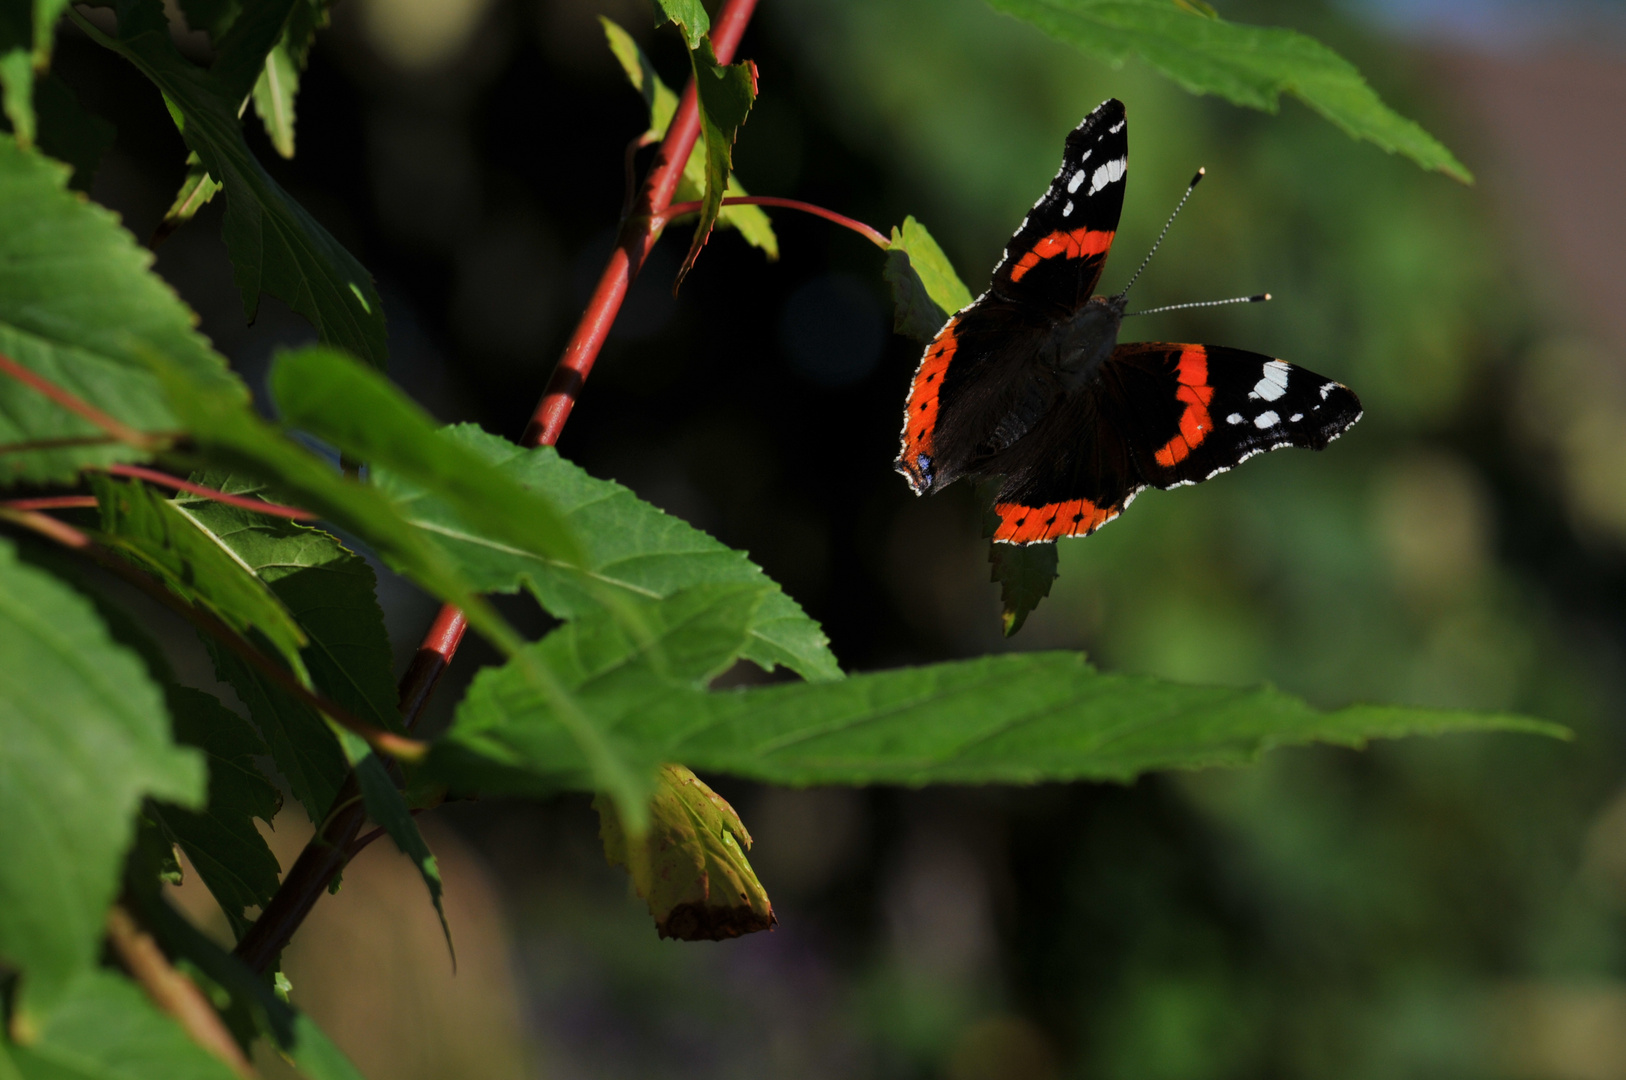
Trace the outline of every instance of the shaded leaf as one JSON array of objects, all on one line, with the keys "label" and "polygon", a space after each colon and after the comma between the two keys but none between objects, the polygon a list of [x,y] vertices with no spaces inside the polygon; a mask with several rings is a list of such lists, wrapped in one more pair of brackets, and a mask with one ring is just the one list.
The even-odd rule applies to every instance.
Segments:
[{"label": "shaded leaf", "polygon": [[166,498],[144,484],[93,473],[88,481],[99,502],[103,541],[164,581],[169,588],[188,602],[208,610],[241,635],[254,628],[266,637],[301,678],[307,677],[300,652],[307,639],[287,609],[254,573]]},{"label": "shaded leaf", "polygon": [[654,0],[657,7],[655,25],[660,26],[669,21],[677,24],[684,36],[687,46],[691,51],[697,49],[710,28],[709,16],[700,0]]},{"label": "shaded leaf", "polygon": [[186,160],[186,173],[174,200],[149,241],[149,246],[154,248],[181,226],[188,221],[221,190],[221,185],[211,177],[203,166],[196,152],[189,154]]},{"label": "shaded leaf", "polygon": [[582,579],[640,598],[663,597],[691,585],[733,582],[765,586],[770,589],[753,618],[742,655],[766,669],[783,664],[810,680],[839,678],[842,674],[822,629],[745,556],[644,501],[616,482],[595,479],[548,447],[524,449],[469,424],[447,428],[447,436],[526,487],[547,492],[584,545],[580,569],[564,567],[478,535],[444,502],[384,468],[374,472],[375,484],[393,500],[401,514],[435,537],[477,590],[510,592],[525,584],[548,611],[560,618],[577,618],[602,606]]},{"label": "shaded leaf", "polygon": [[667,764],[659,769],[651,805],[651,826],[643,836],[628,838],[613,804],[601,795],[592,802],[601,819],[600,836],[609,865],[626,867],[639,896],[646,901],[660,937],[687,940],[723,940],[772,928],[777,922],[771,903],[745,855],[752,841],[734,808],[684,766]]},{"label": "shaded leaf", "polygon": [[739,128],[744,124],[756,94],[756,70],[750,61],[724,66],[718,63],[709,40],[704,40],[690,54],[697,94],[700,120],[705,149],[705,181],[699,218],[689,252],[679,273],[677,282],[679,286],[704,246],[716,221],[729,180],[733,145]]},{"label": "shaded leaf", "polygon": [[197,153],[207,172],[223,184],[228,199],[223,231],[247,318],[253,320],[263,288],[310,321],[324,342],[340,346],[376,365],[383,365],[387,350],[382,305],[370,275],[323,227],[281,189],[248,150],[237,116],[242,97],[233,97],[215,78],[185,60],[173,45],[162,10],[154,0],[134,0],[120,9],[119,38],[110,38],[75,13],[75,21],[92,39],[124,56],[163,92],[189,149]]},{"label": "shaded leaf", "polygon": [[907,216],[901,228],[893,227],[883,272],[884,279],[892,286],[894,302],[894,331],[922,342],[930,342],[951,316],[971,303],[972,297],[936,241],[912,216]]},{"label": "shaded leaf", "polygon": [[1281,93],[1291,93],[1350,135],[1407,156],[1426,169],[1438,170],[1462,182],[1473,182],[1470,174],[1444,146],[1416,124],[1387,107],[1351,63],[1309,36],[1282,28],[1249,26],[1222,21],[1207,6],[1161,0],[988,0],[991,6],[1023,20],[1096,59],[1115,64],[1133,56],[1140,58],[1193,93],[1213,93],[1234,103],[1274,113]]},{"label": "shaded leaf", "polygon": [[142,919],[169,954],[186,960],[231,996],[233,1009],[247,1012],[256,1030],[268,1037],[294,1064],[307,1080],[362,1080],[359,1071],[307,1016],[291,1006],[263,979],[255,975],[243,962],[208,939],[156,894],[134,898],[141,909]]},{"label": "shaded leaf", "polygon": [[195,811],[159,803],[152,811],[159,823],[186,854],[195,871],[222,908],[235,935],[240,938],[251,922],[244,914],[246,907],[264,907],[277,889],[281,867],[253,822],[256,817],[270,826],[282,803],[280,792],[256,767],[253,759],[270,753],[264,740],[254,727],[211,695],[188,687],[170,686],[167,692],[177,742],[203,751],[209,768],[208,801],[203,809]]},{"label": "shaded leaf", "polygon": [[[678,96],[659,78],[646,56],[627,32],[607,17],[600,16],[610,47],[633,87],[643,95],[650,115],[650,126],[644,135],[647,141],[656,141],[664,137],[679,103]],[[762,207],[748,205],[722,206],[716,220],[717,227],[734,227],[748,243],[764,251],[769,259],[778,259],[778,241],[768,215]],[[698,201],[704,193],[707,161],[703,137],[691,150],[673,197],[674,202]],[[725,198],[749,194],[730,172]]]},{"label": "shaded leaf", "polygon": [[321,438],[355,458],[376,467],[385,467],[446,499],[473,526],[528,553],[572,564],[581,562],[580,544],[572,528],[544,494],[524,487],[445,434],[424,411],[380,375],[331,350],[312,348],[279,354],[274,362],[267,382],[286,423]]},{"label": "shaded leaf", "polygon": [[39,149],[70,166],[74,171],[68,187],[88,193],[102,159],[113,144],[116,133],[114,126],[105,119],[85,111],[68,85],[54,74],[48,74],[36,83],[36,108],[39,125]]},{"label": "shaded leaf", "polygon": [[216,57],[208,72],[224,93],[238,104],[248,97],[264,69],[267,56],[282,39],[291,16],[297,8],[306,4],[308,0],[244,0],[241,9],[224,34],[214,41]]},{"label": "shaded leaf", "polygon": [[0,6],[0,99],[0,105],[21,146],[31,147],[36,135],[35,77],[49,67],[56,21],[68,4],[68,0],[8,0]]},{"label": "shaded leaf", "polygon": [[0,959],[23,973],[26,1008],[49,1010],[74,976],[95,964],[107,907],[114,898],[124,854],[133,839],[135,810],[145,795],[195,807],[201,804],[206,779],[199,754],[173,746],[161,694],[139,657],[111,640],[86,599],[49,575],[18,562],[13,544],[0,538],[0,821],[5,822],[6,858],[0,861]]},{"label": "shaded leaf", "polygon": [[1023,545],[990,542],[991,581],[1001,586],[1002,624],[1004,635],[1009,638],[1019,631],[1030,613],[1049,592],[1058,575],[1058,562],[1056,544],[1052,542]]},{"label": "shaded leaf", "polygon": [[89,971],[77,978],[53,1008],[32,1020],[33,1036],[26,1045],[8,1047],[13,1063],[24,1080],[237,1080],[236,1072],[192,1041],[179,1025],[152,1005],[134,983],[101,971]]},{"label": "shaded leaf", "polygon": [[[129,425],[147,431],[174,430],[180,426],[146,360],[158,354],[186,380],[247,406],[247,392],[194,328],[195,318],[165,283],[148,271],[153,257],[119,226],[117,215],[66,190],[67,169],[45,158],[20,151],[10,137],[0,136],[0,352]],[[101,430],[14,380],[0,377],[0,444],[103,437]],[[121,444],[79,445],[0,454],[0,482],[67,482],[83,467],[142,459],[145,453]]]},{"label": "shaded leaf", "polygon": [[[392,652],[376,595],[376,578],[370,565],[328,532],[191,494],[179,493],[171,504],[232,556],[253,571],[282,602],[306,636],[307,643],[301,654],[314,686],[328,698],[366,720],[386,729],[400,730]],[[226,473],[205,472],[192,477],[195,483],[231,494],[254,496],[265,491],[264,483]]]}]

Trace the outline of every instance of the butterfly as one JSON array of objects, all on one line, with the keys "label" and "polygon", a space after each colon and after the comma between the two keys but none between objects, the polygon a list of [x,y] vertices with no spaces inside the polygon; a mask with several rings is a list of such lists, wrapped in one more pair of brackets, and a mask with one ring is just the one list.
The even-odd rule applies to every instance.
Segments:
[{"label": "butterfly", "polygon": [[950,318],[927,347],[910,386],[896,467],[918,495],[936,492],[958,479],[997,480],[995,542],[1030,544],[1089,534],[1118,516],[1145,487],[1172,488],[1208,480],[1257,454],[1290,446],[1320,450],[1361,418],[1360,401],[1347,386],[1258,352],[1202,344],[1117,343],[1128,291],[1112,296],[1094,295],[1118,225],[1126,183],[1127,137],[1124,105],[1112,98],[1094,109],[1066,139],[1061,170],[1017,230],[983,294]]}]

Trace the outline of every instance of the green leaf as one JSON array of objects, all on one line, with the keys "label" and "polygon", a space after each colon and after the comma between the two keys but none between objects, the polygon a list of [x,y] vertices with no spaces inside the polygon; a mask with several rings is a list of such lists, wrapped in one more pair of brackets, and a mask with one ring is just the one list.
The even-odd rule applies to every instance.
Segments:
[{"label": "green leaf", "polygon": [[609,864],[626,866],[637,894],[646,901],[660,937],[687,940],[723,940],[771,928],[777,923],[770,900],[745,855],[753,842],[733,807],[682,765],[661,766],[651,802],[651,828],[642,836],[628,837],[612,802],[599,795],[592,804],[601,817],[600,835]]},{"label": "green leaf", "polygon": [[323,822],[348,772],[345,757],[330,725],[312,708],[293,697],[236,654],[210,637],[204,639],[218,678],[231,686],[250,712],[251,717],[265,737],[273,762],[314,825]]},{"label": "green leaf", "polygon": [[292,13],[308,0],[246,0],[245,5],[222,37],[215,42],[216,58],[208,71],[224,93],[239,103],[248,97],[265,67],[266,57],[282,39]]},{"label": "green leaf", "polygon": [[68,85],[54,74],[48,74],[37,82],[35,103],[39,124],[39,146],[42,151],[74,168],[69,187],[82,192],[89,191],[102,159],[113,144],[117,132],[111,123],[85,111]]},{"label": "green leaf", "polygon": [[[1325,713],[1271,687],[1242,689],[1180,685],[1145,677],[1100,674],[1075,653],[1010,654],[960,662],[851,676],[842,682],[788,684],[707,693],[691,667],[660,673],[639,646],[590,619],[557,630],[535,648],[575,691],[605,740],[630,763],[681,761],[695,769],[784,784],[1034,783],[1043,781],[1128,780],[1150,770],[1246,764],[1270,748],[1316,742],[1357,747],[1374,738],[1496,730],[1566,736],[1560,726],[1517,716],[1400,707],[1356,706]],[[478,777],[514,790],[592,789],[592,777],[565,727],[545,703],[524,692],[504,669],[478,676],[449,731],[430,759],[456,787]],[[668,653],[720,643],[742,617],[717,590],[696,590],[656,604],[647,618],[671,637]]]},{"label": "green leaf", "polygon": [[992,7],[1030,23],[1051,36],[1099,60],[1117,65],[1131,56],[1140,58],[1194,94],[1214,93],[1236,104],[1275,112],[1281,92],[1291,93],[1350,135],[1407,156],[1426,169],[1437,170],[1468,184],[1472,175],[1432,135],[1386,106],[1351,63],[1310,37],[1288,29],[1234,24],[1173,0],[987,0]]},{"label": "green leaf", "polygon": [[1056,544],[1052,542],[1021,545],[990,542],[991,581],[1001,585],[1002,623],[1004,635],[1009,638],[1019,631],[1030,613],[1049,592],[1058,575],[1058,562]]},{"label": "green leaf", "polygon": [[[646,141],[656,141],[664,137],[679,103],[679,98],[659,77],[630,34],[607,17],[600,16],[610,48],[633,86],[643,95],[650,114],[650,126],[645,135]],[[764,251],[770,260],[779,258],[778,242],[769,217],[762,207],[748,205],[722,206],[716,220],[717,227],[734,227],[748,243]],[[691,150],[673,197],[674,202],[698,201],[705,192],[707,160],[705,142],[701,138]],[[730,172],[725,197],[745,196],[747,192]]]},{"label": "green leaf", "polygon": [[223,231],[247,317],[252,321],[263,288],[313,323],[323,342],[341,347],[381,367],[387,352],[382,304],[369,274],[323,227],[281,189],[249,151],[237,115],[243,97],[233,97],[216,79],[183,59],[173,43],[162,10],[154,0],[136,0],[121,10],[119,38],[108,37],[75,12],[71,17],[92,39],[124,56],[163,92],[189,149],[197,153],[206,171],[223,185],[228,199]]},{"label": "green leaf", "polygon": [[972,303],[972,297],[940,247],[923,225],[908,215],[901,228],[893,227],[882,275],[892,287],[895,307],[894,331],[922,342],[930,342],[952,315]]},{"label": "green leaf", "polygon": [[149,246],[154,248],[182,225],[188,221],[221,190],[221,185],[210,176],[196,153],[189,153],[186,162],[186,173],[174,200],[149,241]]},{"label": "green leaf", "polygon": [[101,971],[89,971],[78,978],[54,1008],[34,1021],[35,1034],[26,1045],[8,1047],[14,1065],[24,1080],[238,1080],[232,1069],[196,1044],[172,1019],[157,1010],[133,983]]},{"label": "green leaf", "polygon": [[281,793],[255,766],[254,758],[270,753],[264,740],[254,727],[211,695],[188,687],[170,686],[167,692],[177,742],[202,750],[209,765],[208,805],[198,812],[159,803],[152,812],[175,844],[179,845],[224,912],[236,936],[240,938],[252,921],[244,916],[245,908],[266,906],[278,887],[280,866],[253,821],[256,817],[270,826],[281,805]]},{"label": "green leaf", "polygon": [[692,51],[699,48],[702,38],[709,32],[710,26],[709,18],[701,0],[655,0],[657,7],[655,26],[660,26],[669,21],[677,24],[682,32],[688,48]]},{"label": "green leaf", "polygon": [[[129,425],[147,431],[173,430],[180,426],[146,360],[157,354],[189,381],[247,405],[247,394],[220,357],[194,329],[195,317],[149,268],[153,257],[118,225],[117,215],[66,190],[67,169],[41,156],[20,151],[10,137],[0,136],[0,352]],[[0,445],[66,439],[104,439],[102,431],[11,378],[0,377]],[[119,443],[0,453],[0,483],[72,481],[80,468],[141,459],[145,453]]]},{"label": "green leaf", "polygon": [[262,632],[302,680],[308,678],[300,653],[307,639],[287,609],[253,572],[168,500],[143,483],[94,474],[88,480],[100,506],[103,541],[164,581],[174,593],[193,604],[207,609],[240,634],[247,634],[251,628]]},{"label": "green leaf", "polygon": [[[636,806],[647,816],[655,769],[660,763],[676,759],[658,754],[648,740],[628,742],[617,734],[672,694],[697,689],[730,665],[744,646],[751,621],[769,589],[759,585],[709,585],[682,590],[649,606],[645,617],[652,636],[641,641],[603,614],[594,614],[563,625],[506,666],[482,670],[459,705],[455,726],[434,747],[425,768],[457,789],[486,793],[549,794],[562,790],[610,790],[603,778],[613,772],[636,779]],[[517,661],[524,658],[554,674],[581,714],[565,716],[528,681]],[[622,822],[633,822],[628,800],[617,795]]]},{"label": "green leaf", "polygon": [[36,134],[34,84],[35,76],[47,70],[51,55],[56,20],[67,6],[69,0],[8,0],[0,6],[0,94],[3,98],[3,111],[20,145],[26,148],[32,145]]},{"label": "green leaf", "polygon": [[142,797],[151,796],[195,807],[202,802],[205,778],[199,754],[173,746],[161,695],[138,656],[112,642],[88,601],[49,575],[17,562],[14,545],[0,538],[0,821],[5,822],[6,858],[0,861],[0,959],[23,972],[27,1006],[47,1010],[75,975],[96,963],[106,909],[115,896],[124,853],[134,836],[133,816]]},{"label": "green leaf", "polygon": [[744,124],[756,94],[756,69],[750,61],[724,66],[719,64],[708,38],[690,52],[706,155],[704,192],[699,218],[689,252],[679,272],[677,284],[681,284],[706,242],[717,218],[730,177],[732,149],[739,128]]},{"label": "green leaf", "polygon": [[477,590],[511,592],[525,584],[549,612],[564,620],[579,617],[602,606],[586,582],[642,599],[665,597],[690,585],[734,583],[760,585],[771,589],[753,618],[742,655],[768,670],[783,664],[810,680],[840,678],[841,670],[820,627],[745,556],[644,501],[616,482],[595,479],[548,447],[524,449],[469,424],[447,428],[447,436],[527,488],[546,491],[585,547],[579,569],[564,567],[487,538],[466,526],[451,506],[388,470],[376,470],[373,481],[393,500],[400,513],[435,538]]},{"label": "green leaf", "polygon": [[[376,578],[367,561],[324,531],[195,495],[179,493],[171,504],[231,556],[253,571],[282,602],[308,639],[301,656],[316,688],[326,697],[379,727],[400,730],[392,652],[376,595]],[[263,483],[233,474],[205,472],[192,477],[198,484],[235,495],[258,496],[266,491]]]},{"label": "green leaf", "polygon": [[331,350],[312,348],[278,355],[267,382],[286,423],[327,441],[342,451],[375,467],[385,467],[446,499],[469,524],[532,555],[578,565],[583,557],[573,529],[544,494],[523,486],[445,434],[430,416],[380,375]]},{"label": "green leaf", "polygon": [[420,873],[440,922],[445,940],[455,968],[455,953],[443,903],[443,884],[436,859],[428,847],[396,783],[381,760],[365,741],[348,731],[336,730],[346,755],[355,771],[369,817],[385,829],[401,853],[409,858]]},{"label": "green leaf", "polygon": [[270,1039],[308,1080],[362,1080],[359,1072],[308,1017],[288,1004],[265,980],[255,975],[243,962],[208,939],[156,894],[134,898],[143,920],[168,954],[186,960],[232,997],[233,1009],[241,1008],[249,1014],[258,1030]]},{"label": "green leaf", "polygon": [[206,32],[210,37],[212,45],[217,48],[241,12],[241,4],[236,0],[177,0],[189,28]]}]

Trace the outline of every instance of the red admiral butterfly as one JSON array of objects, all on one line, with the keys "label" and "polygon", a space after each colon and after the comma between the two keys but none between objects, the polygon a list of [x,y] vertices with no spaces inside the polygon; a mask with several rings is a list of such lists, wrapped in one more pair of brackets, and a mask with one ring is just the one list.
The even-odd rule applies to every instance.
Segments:
[{"label": "red admiral butterfly", "polygon": [[1110,297],[1093,296],[1119,222],[1126,178],[1127,142],[1124,104],[1113,98],[1100,105],[1067,137],[1061,170],[1012,238],[985,293],[952,317],[926,349],[907,398],[898,468],[918,495],[937,491],[960,478],[1002,478],[995,498],[996,542],[1028,544],[1090,533],[1114,518],[1146,487],[1172,488],[1213,478],[1257,454],[1286,447],[1322,449],[1361,417],[1357,395],[1335,381],[1261,354],[1212,345],[1117,342],[1128,290]]}]

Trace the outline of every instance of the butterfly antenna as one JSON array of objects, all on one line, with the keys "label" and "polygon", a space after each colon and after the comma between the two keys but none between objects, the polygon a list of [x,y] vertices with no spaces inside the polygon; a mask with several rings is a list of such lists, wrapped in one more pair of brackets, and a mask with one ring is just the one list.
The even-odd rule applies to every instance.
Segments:
[{"label": "butterfly antenna", "polygon": [[1147,266],[1194,189],[1206,174],[1205,168],[1199,168],[1171,214],[1149,252],[1117,298],[1121,301]]},{"label": "butterfly antenna", "polygon": [[1140,315],[1146,315],[1176,310],[1219,306],[1242,303],[1254,303],[1272,300],[1271,294],[1266,293],[1221,300],[1199,302],[1193,302],[1170,305],[1136,312],[1126,313],[1123,318]]}]

